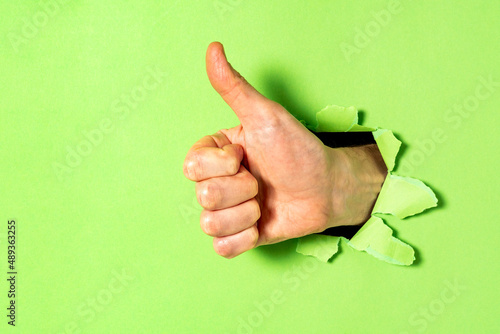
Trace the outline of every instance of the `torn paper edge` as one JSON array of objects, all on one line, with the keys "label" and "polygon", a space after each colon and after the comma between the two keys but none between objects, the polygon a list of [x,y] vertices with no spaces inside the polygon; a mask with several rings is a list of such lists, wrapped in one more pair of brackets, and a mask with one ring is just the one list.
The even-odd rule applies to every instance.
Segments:
[{"label": "torn paper edge", "polygon": [[306,255],[313,256],[323,262],[327,262],[332,256],[338,252],[338,245],[341,237],[334,237],[326,235],[316,234],[312,234],[301,238],[299,238],[296,250],[299,253]]},{"label": "torn paper edge", "polygon": [[[371,131],[388,169],[388,173],[376,202],[370,218],[356,234],[348,241],[348,245],[358,250],[364,251],[380,260],[397,265],[411,265],[415,259],[413,247],[394,237],[392,229],[386,225],[380,217],[373,215],[377,213],[384,213],[393,215],[401,219],[421,212],[431,207],[436,207],[438,201],[433,191],[420,180],[396,175],[392,173],[397,155],[402,144],[390,130],[385,129],[365,127],[358,124],[358,110],[354,107],[342,107],[334,105],[329,105],[316,113],[316,119],[318,123],[314,131],[319,132],[340,132]],[[424,205],[417,205],[417,209],[403,215],[398,213],[409,208],[395,207],[386,201],[386,197],[382,190],[389,187],[394,180],[405,182],[422,190],[431,200]],[[299,238],[296,251],[302,254],[314,256],[325,263],[338,252],[338,243],[339,237],[316,234]],[[328,243],[326,238],[338,238],[331,240],[336,246],[325,247]],[[364,248],[358,244],[361,235],[364,235],[363,240],[366,244]],[[369,234],[365,233],[369,227]],[[381,239],[380,234],[386,237]]]}]

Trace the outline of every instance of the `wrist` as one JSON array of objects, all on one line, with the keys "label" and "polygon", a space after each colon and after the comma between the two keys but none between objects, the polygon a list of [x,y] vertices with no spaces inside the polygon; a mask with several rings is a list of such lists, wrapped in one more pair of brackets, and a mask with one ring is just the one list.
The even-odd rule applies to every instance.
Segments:
[{"label": "wrist", "polygon": [[362,145],[364,146],[333,148],[327,148],[332,162],[332,212],[331,219],[328,227],[332,227],[346,225],[357,225],[366,222],[369,218],[388,171],[376,144]]}]

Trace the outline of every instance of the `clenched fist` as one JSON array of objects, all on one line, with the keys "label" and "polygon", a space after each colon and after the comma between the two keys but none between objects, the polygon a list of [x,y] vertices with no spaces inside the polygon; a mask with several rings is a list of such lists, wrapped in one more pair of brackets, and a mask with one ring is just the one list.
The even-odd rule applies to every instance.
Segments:
[{"label": "clenched fist", "polygon": [[206,56],[207,74],[213,87],[236,114],[242,124],[230,129],[225,129],[204,137],[194,144],[187,154],[183,168],[185,176],[196,183],[196,193],[198,201],[203,208],[200,220],[202,230],[214,238],[213,245],[216,252],[224,257],[231,258],[260,245],[269,244],[320,232],[333,226],[361,224],[368,219],[387,172],[376,144],[346,148],[328,148],[279,104],[266,98],[253,88],[228,62],[221,44],[214,42],[209,45]]}]

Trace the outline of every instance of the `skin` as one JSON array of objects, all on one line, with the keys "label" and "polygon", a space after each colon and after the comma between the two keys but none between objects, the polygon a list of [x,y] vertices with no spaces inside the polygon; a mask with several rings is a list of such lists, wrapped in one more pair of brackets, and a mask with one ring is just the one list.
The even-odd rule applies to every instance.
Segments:
[{"label": "skin", "polygon": [[253,88],[228,62],[222,44],[214,42],[209,45],[206,55],[206,67],[209,80],[213,87],[236,114],[242,124],[233,128],[221,130],[214,134],[203,137],[193,145],[187,154],[183,168],[185,176],[196,183],[196,193],[198,201],[203,208],[200,220],[202,230],[213,238],[213,249],[221,256],[231,258],[256,247],[320,232],[333,226],[362,224],[368,219],[386,175],[387,170],[376,145],[332,149],[326,146],[279,104],[266,98]]}]

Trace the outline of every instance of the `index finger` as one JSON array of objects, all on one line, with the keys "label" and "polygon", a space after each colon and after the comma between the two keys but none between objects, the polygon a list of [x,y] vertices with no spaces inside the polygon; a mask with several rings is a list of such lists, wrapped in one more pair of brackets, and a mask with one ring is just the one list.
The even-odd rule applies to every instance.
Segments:
[{"label": "index finger", "polygon": [[238,172],[243,155],[243,149],[240,145],[232,144],[226,136],[220,132],[213,135],[203,137],[192,146],[188,153],[184,162],[184,175],[189,179],[193,181],[201,181],[209,178],[234,175]]}]

